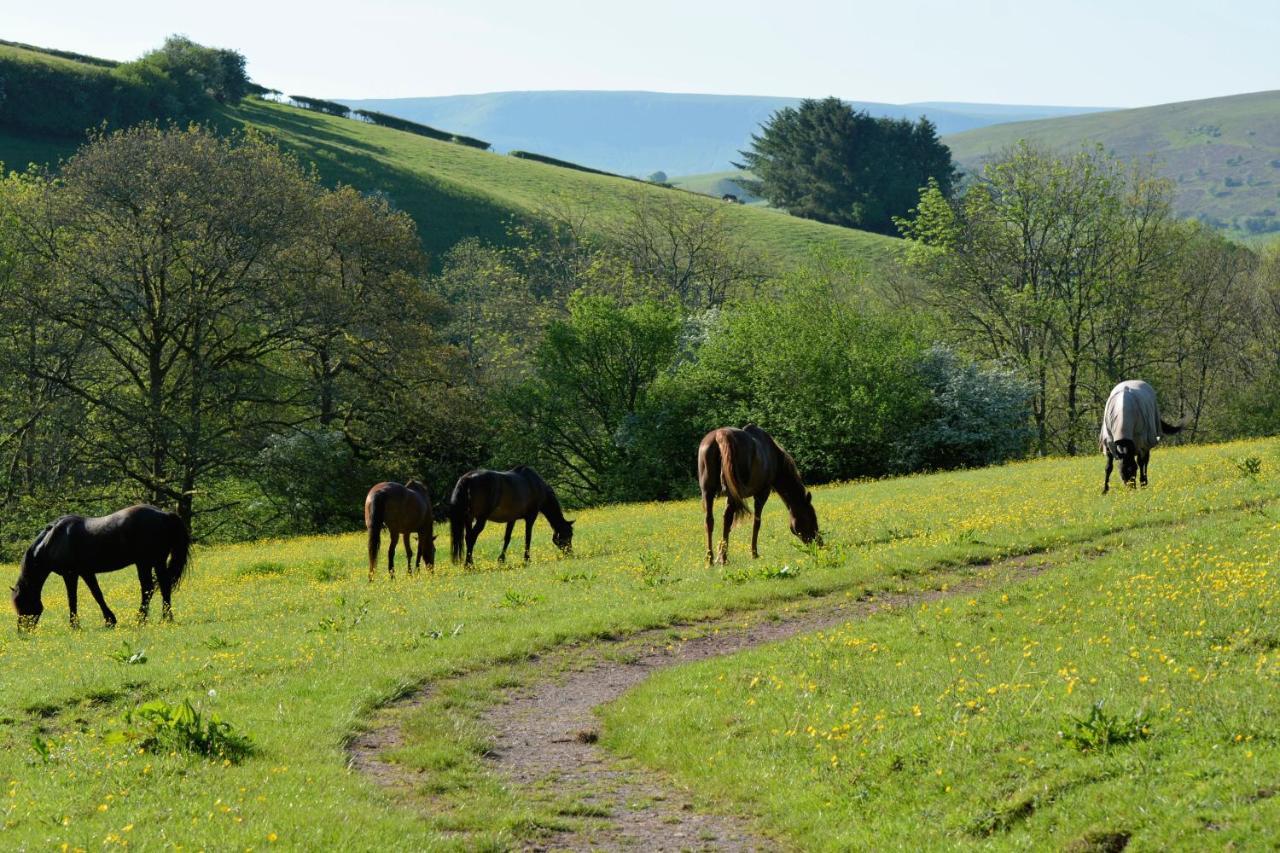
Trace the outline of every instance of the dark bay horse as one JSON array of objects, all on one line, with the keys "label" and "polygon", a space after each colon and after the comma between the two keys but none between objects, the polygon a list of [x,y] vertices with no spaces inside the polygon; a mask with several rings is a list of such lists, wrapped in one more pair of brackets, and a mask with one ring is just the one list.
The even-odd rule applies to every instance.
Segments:
[{"label": "dark bay horse", "polygon": [[1099,437],[1100,448],[1106,456],[1103,493],[1107,493],[1115,459],[1119,459],[1121,480],[1127,485],[1136,487],[1139,474],[1142,487],[1148,485],[1147,472],[1152,448],[1158,444],[1163,434],[1177,434],[1183,426],[1168,423],[1161,417],[1155,390],[1143,380],[1129,380],[1117,384],[1111,392],[1105,406]]},{"label": "dark bay horse", "polygon": [[410,535],[417,532],[419,548],[416,562],[421,563],[424,557],[429,571],[433,568],[435,556],[432,503],[427,489],[421,482],[411,480],[406,485],[390,482],[379,483],[372,487],[366,496],[364,513],[368,536],[369,581],[373,581],[377,561],[381,528],[386,526],[392,535],[388,555],[388,569],[390,577],[394,580],[394,555],[397,542],[403,536],[408,574],[412,575],[416,566],[414,553],[411,546]]},{"label": "dark bay horse", "polygon": [[177,515],[148,505],[136,505],[103,517],[64,516],[45,527],[24,555],[17,583],[12,589],[12,601],[19,618],[19,627],[35,626],[42,613],[41,590],[50,573],[60,574],[65,582],[72,626],[78,628],[77,601],[77,583],[82,578],[98,605],[108,626],[114,626],[118,620],[105,601],[95,574],[119,570],[129,565],[136,565],[141,591],[140,620],[145,621],[157,580],[163,600],[163,619],[172,620],[171,595],[183,577],[188,558],[191,539],[185,524]]},{"label": "dark bay horse", "polygon": [[726,563],[729,533],[735,519],[750,512],[745,505],[745,498],[754,498],[754,517],[751,548],[753,558],[758,556],[757,543],[762,511],[772,491],[777,491],[790,513],[790,530],[805,543],[821,540],[810,492],[806,491],[792,457],[766,432],[752,423],[741,429],[729,427],[714,430],[703,437],[698,450],[698,475],[705,515],[707,561],[713,563],[714,498],[723,491],[727,497],[719,555],[720,563]]},{"label": "dark bay horse", "polygon": [[525,521],[525,539],[524,560],[529,561],[532,527],[538,514],[543,513],[553,530],[552,542],[566,553],[571,552],[574,522],[565,519],[559,502],[553,490],[534,470],[525,466],[519,466],[507,472],[477,470],[465,474],[457,481],[450,500],[451,540],[452,559],[456,562],[462,557],[465,539],[465,561],[469,566],[472,562],[475,542],[487,521],[505,522],[507,526],[499,562],[504,560],[515,523],[520,520]]}]

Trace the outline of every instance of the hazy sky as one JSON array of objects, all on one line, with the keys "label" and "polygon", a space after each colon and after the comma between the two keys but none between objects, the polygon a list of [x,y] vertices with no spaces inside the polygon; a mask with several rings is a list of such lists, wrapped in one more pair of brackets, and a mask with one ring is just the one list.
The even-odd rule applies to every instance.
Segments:
[{"label": "hazy sky", "polygon": [[289,93],[326,97],[388,97],[537,89],[642,89],[662,91],[840,97],[890,102],[939,100],[1080,105],[1132,106],[1280,88],[1280,2],[1276,0],[878,0],[773,0],[646,0],[634,3],[561,0],[351,0],[328,2],[133,0],[54,0],[44,3],[6,3],[0,38],[130,60],[178,32],[208,45],[233,47],[246,54],[253,79]]}]

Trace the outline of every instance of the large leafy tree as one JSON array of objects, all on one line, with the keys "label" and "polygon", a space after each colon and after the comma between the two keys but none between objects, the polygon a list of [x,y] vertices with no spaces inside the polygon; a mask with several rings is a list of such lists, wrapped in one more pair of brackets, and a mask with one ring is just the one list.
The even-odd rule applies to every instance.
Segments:
[{"label": "large leafy tree", "polygon": [[1165,283],[1176,275],[1181,235],[1170,215],[1171,186],[1143,168],[1126,166],[1097,147],[1062,157],[1022,142],[991,163],[960,198],[949,200],[937,185],[925,190],[910,220],[900,220],[908,241],[907,262],[926,286],[925,299],[944,319],[956,341],[974,355],[1012,365],[1034,384],[1032,403],[1040,452],[1075,452],[1091,444],[1095,413],[1116,380],[1153,374],[1170,352],[1160,300]]},{"label": "large leafy tree", "polygon": [[745,188],[797,216],[889,234],[897,234],[893,217],[905,215],[918,199],[919,190],[932,179],[944,195],[949,195],[957,176],[948,148],[938,139],[935,126],[925,118],[913,122],[903,119],[876,118],[856,110],[836,97],[804,100],[798,108],[786,108],[775,113],[736,165],[751,172],[755,180],[744,181]]}]

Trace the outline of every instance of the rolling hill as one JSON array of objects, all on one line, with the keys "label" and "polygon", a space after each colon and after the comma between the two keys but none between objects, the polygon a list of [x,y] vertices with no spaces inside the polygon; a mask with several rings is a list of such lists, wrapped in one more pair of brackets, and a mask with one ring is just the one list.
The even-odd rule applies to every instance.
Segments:
[{"label": "rolling hill", "polygon": [[[525,149],[617,173],[643,177],[659,169],[670,175],[726,171],[753,134],[777,109],[797,105],[801,98],[642,92],[572,91],[508,92],[442,97],[337,100],[355,108],[372,109],[493,141],[497,150]],[[946,134],[1003,122],[1036,119],[1087,112],[1098,108],[1008,105],[929,103],[893,104],[851,100],[853,106],[877,116],[917,118],[924,113]]]},{"label": "rolling hill", "polygon": [[[237,106],[221,108],[209,119],[226,129],[251,128],[268,134],[306,163],[314,163],[321,178],[329,183],[343,182],[365,190],[381,192],[416,219],[424,245],[436,262],[449,247],[470,236],[500,243],[508,239],[507,226],[515,218],[535,218],[550,205],[588,206],[591,218],[602,224],[624,213],[630,195],[681,192],[635,181],[549,165],[250,97]],[[740,238],[767,257],[783,264],[801,261],[817,247],[832,245],[875,266],[891,257],[894,239],[787,216],[773,211],[738,205],[725,208]],[[53,164],[73,153],[78,144],[65,139],[44,139],[0,125],[0,162],[8,169],[22,169],[29,163]],[[0,45],[0,51],[15,55],[32,54],[32,61],[78,65],[75,60],[45,55],[16,46]]]},{"label": "rolling hill", "polygon": [[1126,160],[1153,157],[1160,171],[1176,183],[1176,210],[1182,216],[1198,218],[1234,236],[1257,238],[1280,231],[1280,91],[1270,91],[1093,114],[991,126],[949,135],[944,139],[963,168],[972,171],[999,150],[1023,138],[1062,152],[1096,141]]}]

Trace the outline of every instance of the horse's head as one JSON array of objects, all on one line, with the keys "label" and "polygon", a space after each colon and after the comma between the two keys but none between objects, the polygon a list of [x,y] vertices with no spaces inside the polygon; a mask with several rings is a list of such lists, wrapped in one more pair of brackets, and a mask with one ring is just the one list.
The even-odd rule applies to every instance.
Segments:
[{"label": "horse's head", "polygon": [[805,543],[816,542],[820,545],[822,544],[815,512],[812,505],[812,492],[806,491],[802,499],[790,508],[790,526],[792,533]]},{"label": "horse's head", "polygon": [[1120,439],[1115,442],[1114,451],[1120,463],[1120,474],[1122,482],[1131,486],[1135,485],[1138,472],[1138,463],[1136,446],[1131,439]]},{"label": "horse's head", "polygon": [[572,554],[573,526],[575,522],[566,520],[562,528],[553,531],[552,540],[553,544],[566,554]]},{"label": "horse's head", "polygon": [[34,628],[43,612],[44,607],[40,595],[40,588],[49,571],[43,569],[43,554],[52,525],[45,528],[27,550],[22,558],[19,576],[15,586],[11,587],[11,601],[18,618],[18,626],[20,630]]}]

